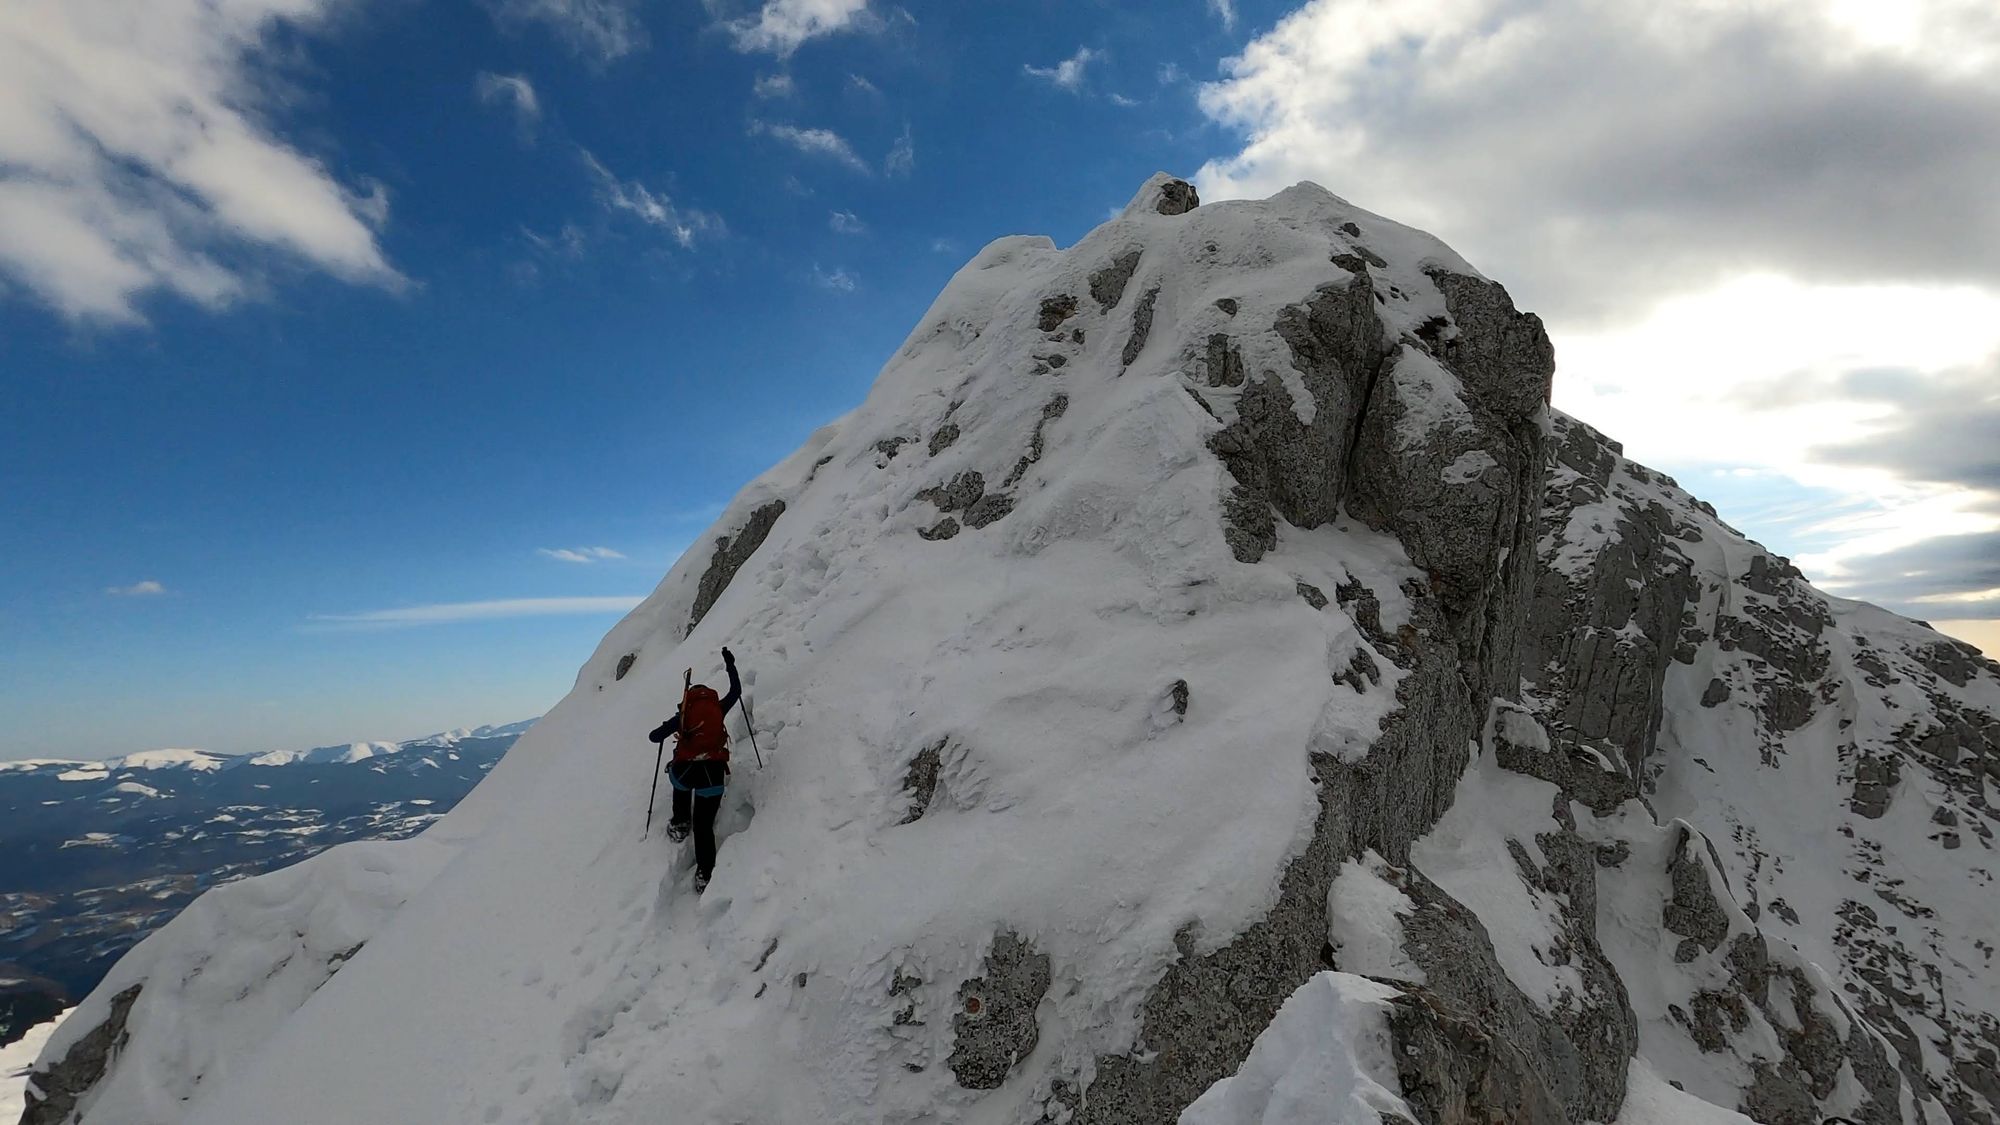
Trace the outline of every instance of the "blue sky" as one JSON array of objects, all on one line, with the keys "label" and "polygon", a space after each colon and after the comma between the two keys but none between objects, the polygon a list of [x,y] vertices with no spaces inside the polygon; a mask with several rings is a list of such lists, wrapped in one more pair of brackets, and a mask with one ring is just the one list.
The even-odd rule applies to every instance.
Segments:
[{"label": "blue sky", "polygon": [[[1934,469],[1882,445],[1954,387],[1979,387],[1999,338],[1975,322],[1943,350],[1911,359],[1908,338],[1768,361],[1708,389],[1723,396],[1820,380],[1855,408],[1825,434],[1851,457],[1803,444],[1774,459],[1703,447],[1687,430],[1646,425],[1659,412],[1608,355],[1672,328],[1673,301],[1707,300],[1750,277],[1784,279],[1806,323],[1862,281],[1902,286],[1886,300],[1978,319],[1999,290],[1946,239],[1869,274],[1831,254],[1843,213],[1711,270],[1635,278],[1627,264],[1653,246],[1625,214],[1544,183],[1553,219],[1519,192],[1588,157],[1589,129],[1532,177],[1491,151],[1471,176],[1449,164],[1470,148],[1447,130],[1486,113],[1494,137],[1538,103],[1521,79],[1452,115],[1425,78],[1505,30],[1505,8],[1458,0],[1470,39],[1437,40],[1438,2],[1400,8],[1433,19],[1349,57],[1366,24],[1354,2],[870,4],[859,0],[247,0],[220,15],[194,0],[24,0],[0,20],[0,527],[0,756],[99,756],[170,744],[240,751],[420,733],[535,714],[557,700],[624,600],[645,594],[739,486],[862,397],[875,371],[958,265],[989,238],[1022,231],[1075,240],[1159,168],[1197,176],[1205,195],[1253,193],[1308,175],[1374,209],[1433,228],[1549,318],[1562,354],[1578,355],[1572,405],[1781,550],[1827,551],[1820,574],[1867,584],[1866,559],[2000,529],[1979,458]],[[1558,261],[1520,230],[1559,220],[1597,226],[1610,251]],[[1836,154],[1808,106],[1769,127]],[[1896,394],[1842,381],[1866,363],[1918,380]],[[1855,502],[1882,518],[1843,530],[1800,515]],[[1971,576],[1951,588],[1975,624],[2000,615]],[[1656,127],[1707,144],[1740,121],[1699,118]],[[1705,214],[1740,217],[1746,196],[1718,192]],[[1453,205],[1470,194],[1519,208],[1502,216]],[[567,612],[526,614],[522,599],[562,599]],[[1993,205],[1973,200],[1961,220],[1983,231]],[[1862,82],[1828,62],[1827,81]]]}]

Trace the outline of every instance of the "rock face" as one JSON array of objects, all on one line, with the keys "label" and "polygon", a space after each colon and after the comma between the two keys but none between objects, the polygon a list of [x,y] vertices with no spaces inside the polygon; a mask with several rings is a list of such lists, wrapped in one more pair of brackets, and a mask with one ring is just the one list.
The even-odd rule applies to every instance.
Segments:
[{"label": "rock face", "polygon": [[[2000,670],[1972,649],[1870,606],[1827,597],[1810,587],[1795,567],[1742,537],[1668,478],[1625,459],[1617,442],[1559,414],[1538,544],[1542,560],[1523,664],[1527,693],[1559,748],[1616,761],[1661,815],[1682,817],[1704,843],[1679,847],[1672,872],[1676,895],[1663,921],[1691,960],[1719,960],[1723,983],[1684,1009],[1686,1033],[1703,1054],[1742,1052],[1755,1079],[1742,1095],[1743,1110],[1761,1122],[1815,1121],[1850,1073],[1870,1095],[1846,1113],[1858,1121],[1899,1120],[1898,1081],[1960,1125],[2000,1120],[1991,1079],[2000,1039],[1991,932],[2000,919],[1984,864],[1950,859],[1967,841],[1950,827],[1963,822],[1989,854],[1997,814],[1987,798],[2000,754]],[[1786,1004],[1809,985],[1839,998],[1823,1022],[1792,1019]],[[1809,966],[1774,968],[1779,945],[1802,952]],[[1775,1030],[1755,1049],[1760,1012]],[[1761,933],[1725,919],[1737,906]]]},{"label": "rock face", "polygon": [[[1634,1090],[1717,1120],[1993,1123],[1992,899],[1984,875],[2000,686],[1988,664],[1910,622],[1828,598],[1595,432],[1548,409],[1555,359],[1540,322],[1441,243],[1305,184],[1264,201],[1200,204],[1188,184],[1162,174],[1076,247],[1002,238],[961,270],[855,410],[751,485],[583,669],[594,685],[635,652],[620,691],[573,693],[438,833],[466,850],[284,1025],[284,1038],[188,1110],[199,1122],[633,1121],[670,1106],[687,1120],[1239,1125],[1282,1091],[1318,1090],[1330,1121],[1554,1125],[1618,1121]],[[716,880],[698,901],[664,855],[631,840],[644,802],[629,781],[657,697],[725,642],[753,673],[766,770],[739,771],[725,800]],[[497,1094],[436,1073],[505,1074]],[[355,1084],[319,1064],[332,1056],[369,1076]]]}]

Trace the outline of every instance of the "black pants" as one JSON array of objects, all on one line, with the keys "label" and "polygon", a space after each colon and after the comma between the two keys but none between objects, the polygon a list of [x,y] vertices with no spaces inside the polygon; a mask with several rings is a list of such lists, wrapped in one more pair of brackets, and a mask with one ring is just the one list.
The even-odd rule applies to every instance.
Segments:
[{"label": "black pants", "polygon": [[728,770],[725,763],[711,761],[671,763],[668,768],[670,782],[679,782],[673,786],[671,823],[691,830],[694,837],[697,872],[705,878],[712,872],[716,855],[714,825],[723,795],[700,796],[690,791],[697,789],[716,789],[726,784]]}]

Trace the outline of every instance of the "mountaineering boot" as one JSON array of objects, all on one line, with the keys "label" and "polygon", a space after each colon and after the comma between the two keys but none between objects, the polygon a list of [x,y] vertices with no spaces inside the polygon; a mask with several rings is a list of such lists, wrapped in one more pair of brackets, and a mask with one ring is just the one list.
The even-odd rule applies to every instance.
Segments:
[{"label": "mountaineering boot", "polygon": [[684,841],[688,837],[690,830],[688,824],[677,822],[670,822],[666,830],[666,834],[671,841],[677,843]]},{"label": "mountaineering boot", "polygon": [[693,888],[695,894],[700,895],[704,892],[709,883],[710,877],[708,873],[698,872],[694,875]]}]

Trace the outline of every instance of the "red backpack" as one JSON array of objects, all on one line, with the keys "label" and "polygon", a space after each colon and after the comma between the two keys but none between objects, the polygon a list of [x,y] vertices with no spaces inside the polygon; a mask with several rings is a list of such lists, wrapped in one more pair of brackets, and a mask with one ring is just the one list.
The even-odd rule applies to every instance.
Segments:
[{"label": "red backpack", "polygon": [[714,690],[706,685],[693,685],[685,690],[674,761],[712,760],[726,762],[729,756],[724,714],[719,698]]}]

